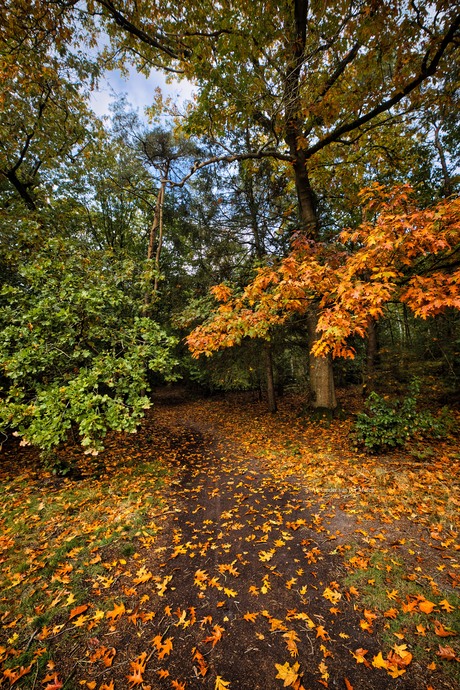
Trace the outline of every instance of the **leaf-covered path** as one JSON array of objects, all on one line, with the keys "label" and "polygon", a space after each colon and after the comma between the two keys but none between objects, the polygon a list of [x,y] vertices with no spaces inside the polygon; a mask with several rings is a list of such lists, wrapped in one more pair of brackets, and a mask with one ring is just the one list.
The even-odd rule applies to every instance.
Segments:
[{"label": "leaf-covered path", "polygon": [[[30,471],[3,484],[14,515],[1,542],[6,583],[0,616],[2,626],[0,687],[78,690],[172,689],[232,690],[342,688],[346,689],[458,690],[458,594],[460,579],[458,533],[448,521],[429,523],[445,482],[448,464],[409,469],[422,490],[424,477],[432,477],[432,497],[420,500],[420,524],[411,519],[415,497],[398,497],[388,484],[386,493],[377,491],[383,467],[374,460],[354,456],[346,446],[343,426],[302,425],[288,410],[273,418],[255,405],[238,406],[222,401],[191,401],[181,396],[157,397],[153,414],[148,416],[138,435],[109,439],[104,470],[98,465],[83,467],[79,480],[56,480]],[[28,562],[19,565],[18,556],[22,549]],[[332,487],[323,479],[333,474]],[[449,495],[456,506],[454,486]],[[403,457],[393,461],[403,467]]]},{"label": "leaf-covered path", "polygon": [[327,526],[328,520],[314,498],[308,498],[301,488],[289,482],[281,483],[262,471],[254,459],[245,454],[237,455],[234,448],[219,447],[188,422],[178,440],[178,456],[182,469],[175,488],[174,504],[178,513],[172,520],[173,542],[164,552],[167,558],[162,565],[166,587],[164,597],[167,614],[156,630],[163,640],[171,638],[172,649],[164,668],[174,677],[187,681],[187,687],[213,687],[218,676],[234,688],[248,689],[277,688],[286,685],[312,687],[318,679],[329,683],[331,687],[344,687],[345,676],[354,687],[375,688],[379,685],[371,671],[366,682],[352,655],[355,650],[366,646],[377,653],[375,644],[359,627],[360,614],[353,610],[352,596],[341,592],[337,581],[344,572],[335,537]]},{"label": "leaf-covered path", "polygon": [[[394,648],[383,657],[380,639],[373,633],[377,614],[358,602],[358,589],[342,584],[347,572],[343,557],[358,567],[367,565],[367,557],[360,550],[360,537],[368,533],[327,498],[324,503],[294,480],[264,471],[255,457],[207,424],[194,406],[186,405],[162,411],[177,426],[172,434],[180,470],[169,499],[172,510],[159,559],[144,567],[161,570],[162,603],[154,624],[157,658],[152,659],[154,670],[168,688],[168,679],[191,688],[273,689],[282,687],[381,688],[426,688],[427,671],[414,662],[403,637],[394,638]],[[375,522],[369,528],[382,548],[395,540],[395,531]],[[346,540],[353,533],[354,547]],[[455,687],[449,683],[436,687]]]}]

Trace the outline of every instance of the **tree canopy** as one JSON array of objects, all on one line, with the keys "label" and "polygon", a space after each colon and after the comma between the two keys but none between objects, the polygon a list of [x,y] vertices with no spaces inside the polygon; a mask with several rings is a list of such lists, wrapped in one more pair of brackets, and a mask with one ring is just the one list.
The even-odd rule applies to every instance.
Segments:
[{"label": "tree canopy", "polygon": [[[1,282],[1,362],[2,428],[48,450],[72,433],[88,450],[97,452],[108,429],[134,430],[154,384],[178,375],[212,387],[267,386],[271,409],[275,410],[274,384],[297,378],[298,358],[307,363],[313,406],[335,409],[334,359],[356,357],[362,372],[375,355],[377,320],[383,337],[400,311],[408,328],[407,307],[415,315],[414,330],[422,334],[422,321],[443,315],[445,328],[457,334],[459,300],[458,109],[458,58],[460,15],[453,3],[341,0],[328,4],[295,0],[220,3],[187,1],[179,8],[168,2],[110,0],[7,2],[0,8],[2,101],[0,126]],[[107,121],[97,120],[88,100],[105,69],[134,66],[145,74],[157,70],[192,83],[196,96],[180,107],[153,93],[147,124],[121,102]],[[200,365],[185,352],[184,337],[194,356],[236,346],[241,349]]]}]

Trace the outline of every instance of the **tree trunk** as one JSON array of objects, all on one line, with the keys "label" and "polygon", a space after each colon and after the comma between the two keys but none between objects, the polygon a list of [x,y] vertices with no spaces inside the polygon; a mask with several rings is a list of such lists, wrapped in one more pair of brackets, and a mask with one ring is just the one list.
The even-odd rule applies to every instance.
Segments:
[{"label": "tree trunk", "polygon": [[165,186],[164,180],[162,183],[160,200],[159,207],[160,207],[159,214],[159,228],[157,249],[155,259],[155,267],[154,290],[154,294],[157,293],[159,281],[160,261],[163,239],[163,209]]},{"label": "tree trunk", "polygon": [[147,254],[147,260],[151,260],[154,255],[154,248],[156,233],[159,223],[160,210],[160,206],[163,189],[163,185],[161,185],[158,192],[157,199],[155,207],[154,216],[150,230],[149,238],[149,242]]},{"label": "tree trunk", "polygon": [[313,305],[307,317],[310,353],[309,358],[309,368],[310,386],[313,399],[313,406],[319,410],[325,410],[332,412],[337,407],[331,357],[317,357],[311,354],[311,349],[318,336],[316,329],[318,320],[317,308]]},{"label": "tree trunk", "polygon": [[378,356],[379,345],[378,341],[377,324],[373,317],[368,317],[368,327],[367,331],[368,335],[367,341],[366,362],[365,374],[363,384],[363,393],[367,394],[374,389],[375,369]]},{"label": "tree trunk", "polygon": [[443,196],[447,198],[453,194],[453,185],[451,177],[448,168],[444,148],[443,148],[439,134],[440,130],[439,126],[435,125],[434,129],[435,139],[435,145],[440,157],[441,166],[443,177]]},{"label": "tree trunk", "polygon": [[166,183],[169,171],[169,163],[163,172],[164,174],[160,186],[157,197],[153,221],[150,229],[148,250],[147,253],[147,260],[151,262],[154,258],[154,250],[157,231],[159,228],[159,233],[157,246],[155,254],[155,268],[157,272],[155,276],[153,290],[147,289],[144,296],[144,313],[148,314],[152,299],[152,294],[156,293],[158,286],[158,274],[160,263],[160,258],[162,246],[163,232],[163,204],[164,200]]},{"label": "tree trunk", "polygon": [[[285,78],[284,91],[285,115],[285,141],[293,158],[293,169],[299,209],[300,230],[308,239],[317,240],[319,227],[315,196],[310,183],[306,156],[302,146],[304,127],[304,118],[302,114],[300,93],[301,71],[305,57],[308,5],[307,0],[294,0],[294,39],[291,45],[291,56]],[[317,308],[312,305],[308,319],[309,345],[309,372],[314,408],[332,411],[337,407],[331,357],[314,357],[311,353],[311,348],[317,338],[316,327],[318,319]]]},{"label": "tree trunk", "polygon": [[277,412],[277,407],[275,391],[273,371],[273,367],[271,346],[270,342],[264,342],[264,355],[265,367],[267,390],[267,396],[269,411],[273,413]]}]

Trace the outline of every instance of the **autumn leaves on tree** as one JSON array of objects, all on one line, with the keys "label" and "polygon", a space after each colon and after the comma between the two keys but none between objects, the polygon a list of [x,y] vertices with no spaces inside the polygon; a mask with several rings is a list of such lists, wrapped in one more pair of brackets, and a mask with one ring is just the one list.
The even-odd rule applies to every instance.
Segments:
[{"label": "autumn leaves on tree", "polygon": [[295,238],[291,253],[276,266],[260,268],[252,282],[238,296],[225,285],[216,286],[212,293],[221,304],[213,318],[207,323],[196,328],[188,337],[188,343],[195,355],[209,355],[217,349],[239,344],[244,337],[268,338],[271,327],[282,324],[293,316],[305,314],[316,303],[321,312],[315,327],[317,337],[311,350],[314,356],[323,357],[329,354],[340,357],[354,357],[354,352],[349,340],[352,335],[366,336],[370,319],[377,320],[383,315],[385,305],[391,300],[404,301],[421,319],[436,315],[449,308],[460,308],[460,271],[457,266],[456,252],[460,239],[460,205],[458,199],[443,200],[431,209],[418,210],[413,199],[413,191],[407,186],[391,190],[375,185],[361,193],[364,217],[374,216],[375,220],[366,220],[355,230],[343,230],[335,246],[311,241],[300,235]]},{"label": "autumn leaves on tree", "polygon": [[[47,447],[59,442],[72,426],[94,450],[107,428],[125,428],[120,421],[144,408],[148,380],[141,342],[119,343],[115,361],[133,357],[128,408],[125,388],[117,393],[108,366],[92,368],[93,359],[106,352],[107,340],[87,338],[87,324],[126,318],[131,326],[145,318],[158,323],[164,345],[172,348],[171,330],[185,337],[184,323],[197,326],[186,340],[195,356],[254,340],[264,363],[264,378],[271,410],[276,409],[273,344],[293,325],[301,325],[314,407],[336,409],[332,358],[352,356],[356,338],[373,337],[375,323],[392,303],[401,302],[423,319],[458,307],[458,208],[454,156],[460,137],[451,116],[458,102],[452,66],[456,64],[460,15],[452,3],[359,2],[309,3],[304,0],[225,3],[218,7],[210,0],[184,2],[179,13],[150,1],[93,0],[86,2],[5,2],[0,17],[4,36],[2,146],[0,153],[1,192],[4,212],[5,295],[16,295],[15,331],[3,346],[8,414],[3,422],[24,436],[38,410],[57,406],[66,410],[45,434]],[[56,284],[34,288],[31,276],[40,269],[33,260],[50,238],[87,258],[87,279],[91,286],[101,264],[108,273],[126,259],[136,267],[131,276],[113,286],[121,303],[107,302],[103,316],[97,298],[85,301],[85,314],[74,315],[69,307],[65,324],[42,318],[38,328],[27,298],[56,291]],[[87,97],[104,68],[131,66],[147,75],[154,68],[193,84],[194,97],[182,110],[156,96],[148,115],[160,124],[168,112],[170,130],[141,128],[129,114],[123,132],[114,125],[124,119],[120,103],[109,130],[91,114]],[[59,351],[68,364],[45,374],[33,370],[35,341],[41,331],[57,362]],[[73,376],[84,377],[84,404],[71,393]],[[78,344],[71,355],[59,343],[63,331]],[[256,187],[263,181],[270,204],[256,203]],[[184,354],[181,360],[189,378],[197,377],[195,366]],[[220,305],[214,309],[204,294],[211,285]],[[250,239],[239,209],[248,209]],[[71,303],[80,303],[81,285],[75,285]],[[229,190],[233,178],[238,188],[231,200]],[[60,271],[74,270],[66,259]],[[434,156],[439,159],[436,185]],[[89,425],[96,433],[81,433]]]}]

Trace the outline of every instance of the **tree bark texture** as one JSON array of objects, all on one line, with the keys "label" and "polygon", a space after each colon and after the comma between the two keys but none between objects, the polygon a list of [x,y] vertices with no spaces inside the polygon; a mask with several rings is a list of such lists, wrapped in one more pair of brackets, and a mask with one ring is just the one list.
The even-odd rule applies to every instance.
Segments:
[{"label": "tree bark texture", "polygon": [[318,321],[318,314],[314,304],[307,317],[310,353],[309,358],[309,368],[310,386],[313,399],[313,406],[318,409],[323,409],[332,411],[337,407],[331,357],[317,357],[311,354],[311,348],[318,337],[316,329]]}]

